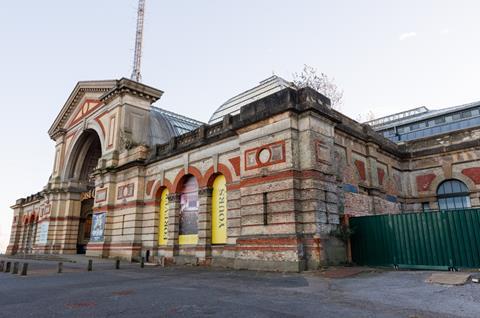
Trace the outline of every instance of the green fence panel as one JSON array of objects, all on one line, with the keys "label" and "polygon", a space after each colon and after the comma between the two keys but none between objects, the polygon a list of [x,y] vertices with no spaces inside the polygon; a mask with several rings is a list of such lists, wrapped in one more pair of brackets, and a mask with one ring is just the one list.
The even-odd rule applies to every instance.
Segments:
[{"label": "green fence panel", "polygon": [[425,268],[452,267],[461,268],[480,268],[480,209],[475,209],[461,210],[396,214],[355,217],[350,218],[350,225],[353,231],[351,239],[352,255],[353,261],[360,265],[404,265]]}]

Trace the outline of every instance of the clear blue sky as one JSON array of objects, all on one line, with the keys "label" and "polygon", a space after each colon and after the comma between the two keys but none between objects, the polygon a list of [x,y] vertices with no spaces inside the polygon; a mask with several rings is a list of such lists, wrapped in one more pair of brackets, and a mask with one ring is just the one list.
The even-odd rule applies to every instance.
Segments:
[{"label": "clear blue sky", "polygon": [[[222,102],[274,73],[291,80],[291,73],[301,70],[303,64],[308,64],[336,78],[337,84],[344,89],[344,113],[354,118],[371,110],[378,116],[423,105],[436,108],[479,100],[478,77],[480,73],[479,1],[367,1],[313,1],[255,0],[231,1],[220,0],[188,1],[147,0],[144,53],[142,72],[144,82],[165,91],[159,106],[205,121]],[[48,180],[53,164],[53,144],[46,132],[77,81],[116,78],[131,75],[137,0],[84,0],[80,1],[50,0],[23,0],[19,1],[0,1],[0,91],[2,118],[0,129],[1,142],[0,251],[5,250],[12,217],[9,207],[16,199],[41,190]]]}]

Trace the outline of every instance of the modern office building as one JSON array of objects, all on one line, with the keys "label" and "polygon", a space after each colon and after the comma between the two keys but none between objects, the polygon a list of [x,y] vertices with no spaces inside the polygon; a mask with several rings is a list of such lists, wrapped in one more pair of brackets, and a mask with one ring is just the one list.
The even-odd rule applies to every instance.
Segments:
[{"label": "modern office building", "polygon": [[435,110],[430,110],[426,107],[421,107],[380,118],[367,122],[371,126],[385,137],[395,142],[399,142],[415,140],[434,136],[480,126],[480,101],[468,104]]}]

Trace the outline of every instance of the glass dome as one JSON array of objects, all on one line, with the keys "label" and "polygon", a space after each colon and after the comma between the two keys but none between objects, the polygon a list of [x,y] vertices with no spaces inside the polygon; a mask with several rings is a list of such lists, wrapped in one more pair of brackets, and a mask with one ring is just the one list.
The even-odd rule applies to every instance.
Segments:
[{"label": "glass dome", "polygon": [[212,115],[208,123],[211,124],[221,121],[223,117],[228,114],[235,115],[239,113],[241,107],[267,96],[273,94],[286,88],[296,88],[294,84],[285,80],[282,78],[274,75],[264,80],[257,86],[231,98],[221,105]]},{"label": "glass dome", "polygon": [[196,129],[204,123],[157,107],[152,106],[150,113],[150,132],[149,141],[151,145],[167,143],[172,137],[178,136]]}]

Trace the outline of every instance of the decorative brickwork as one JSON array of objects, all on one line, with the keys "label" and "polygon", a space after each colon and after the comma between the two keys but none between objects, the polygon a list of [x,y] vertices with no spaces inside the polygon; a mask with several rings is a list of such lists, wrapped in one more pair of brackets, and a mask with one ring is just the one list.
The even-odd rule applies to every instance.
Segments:
[{"label": "decorative brickwork", "polygon": [[235,173],[236,176],[240,176],[240,160],[241,160],[239,156],[238,157],[230,158],[229,160],[232,165],[234,169]]},{"label": "decorative brickwork", "polygon": [[378,181],[379,185],[383,185],[385,173],[384,169],[378,168],[377,167],[377,171]]},{"label": "decorative brickwork", "polygon": [[119,186],[117,192],[117,199],[123,199],[131,197],[134,195],[134,189],[135,187],[133,183],[130,183],[130,184]]},{"label": "decorative brickwork", "polygon": [[151,180],[147,182],[146,191],[146,193],[147,195],[151,195],[151,193],[153,186],[155,182],[155,180]]},{"label": "decorative brickwork", "polygon": [[246,164],[244,169],[249,170],[272,165],[280,163],[285,162],[286,158],[285,151],[285,141],[279,141],[277,142],[246,150],[244,154]]},{"label": "decorative brickwork", "polygon": [[357,169],[358,174],[361,181],[366,181],[366,173],[365,164],[363,161],[359,160],[355,160],[355,162],[354,163]]},{"label": "decorative brickwork", "polygon": [[474,168],[469,168],[462,170],[462,174],[463,174],[468,177],[476,184],[480,184],[480,167],[472,167]]},{"label": "decorative brickwork", "polygon": [[416,181],[417,189],[419,192],[422,192],[430,190],[430,186],[435,178],[436,178],[436,175],[434,174],[427,174],[425,175],[421,175],[416,177]]}]

